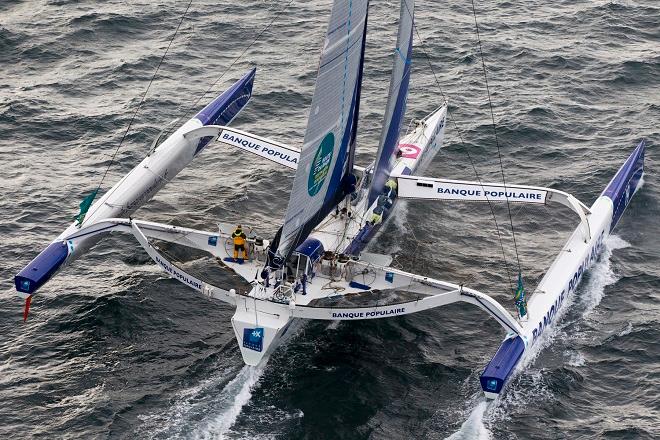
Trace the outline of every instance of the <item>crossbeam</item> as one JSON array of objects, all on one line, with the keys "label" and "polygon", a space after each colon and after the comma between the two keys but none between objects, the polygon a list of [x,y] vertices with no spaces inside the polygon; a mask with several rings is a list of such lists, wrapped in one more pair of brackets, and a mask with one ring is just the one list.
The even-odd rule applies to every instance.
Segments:
[{"label": "crossbeam", "polygon": [[[394,289],[419,294],[417,299],[390,305],[379,305],[364,307],[317,307],[306,305],[296,305],[294,301],[287,304],[274,303],[265,298],[251,298],[257,308],[258,303],[267,303],[269,307],[280,307],[282,315],[294,318],[329,320],[341,320],[374,319],[414,313],[458,302],[465,302],[475,305],[485,311],[510,333],[522,335],[521,325],[496,300],[485,294],[460,285],[417,275],[389,267],[379,266],[366,261],[350,261],[348,270],[354,277],[368,270],[374,280],[367,286],[369,290],[351,288],[351,282],[344,280],[334,281],[334,285],[341,286],[345,292],[364,293],[369,291]],[[73,241],[86,236],[111,232],[124,232],[132,234],[156,264],[173,278],[204,295],[232,304],[236,304],[236,294],[201,280],[174,264],[149,243],[148,237],[183,245],[206,251],[213,255],[217,254],[217,248],[210,244],[209,238],[217,237],[216,233],[151,222],[128,219],[107,219],[95,224],[81,229],[67,239]]]},{"label": "crossbeam", "polygon": [[223,144],[239,148],[277,163],[285,166],[291,169],[296,169],[300,154],[300,150],[276,141],[241,130],[226,126],[208,125],[191,130],[183,135],[187,140],[193,140],[208,137],[212,137]]},{"label": "crossbeam", "polygon": [[549,202],[555,202],[568,207],[579,216],[583,241],[586,242],[592,237],[587,216],[591,214],[590,209],[571,194],[551,188],[512,184],[490,183],[412,176],[396,175],[398,185],[398,197],[403,199],[418,200],[438,200],[480,202],[501,202],[538,204],[545,205]]}]

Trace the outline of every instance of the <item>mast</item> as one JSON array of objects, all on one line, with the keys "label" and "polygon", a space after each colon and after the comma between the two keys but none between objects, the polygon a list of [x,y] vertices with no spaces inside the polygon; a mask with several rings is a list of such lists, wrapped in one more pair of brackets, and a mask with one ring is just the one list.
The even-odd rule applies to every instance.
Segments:
[{"label": "mast", "polygon": [[324,44],[320,58],[315,91],[313,97],[306,132],[283,226],[274,240],[272,249],[277,249],[277,256],[284,259],[305,239],[312,230],[349,193],[352,180],[351,173],[356,136],[369,0],[336,0],[333,5]]},{"label": "mast", "polygon": [[382,190],[393,167],[395,152],[405,111],[410,79],[414,17],[414,0],[401,0],[399,26],[396,47],[394,54],[393,66],[387,103],[383,123],[378,151],[375,164],[374,175],[369,193],[369,204],[373,203]]}]

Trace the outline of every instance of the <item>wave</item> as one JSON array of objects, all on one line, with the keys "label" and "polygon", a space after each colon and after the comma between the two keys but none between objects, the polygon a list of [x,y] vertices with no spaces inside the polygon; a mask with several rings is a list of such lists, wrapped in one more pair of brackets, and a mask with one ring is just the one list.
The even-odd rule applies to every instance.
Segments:
[{"label": "wave", "polygon": [[[619,278],[612,269],[611,260],[614,251],[631,245],[617,235],[611,235],[604,241],[604,249],[598,262],[589,269],[589,280],[578,290],[579,294],[571,296],[553,325],[543,335],[541,339],[530,350],[515,372],[503,394],[491,403],[481,400],[474,406],[459,430],[446,439],[449,440],[472,439],[491,439],[493,434],[488,427],[497,426],[509,418],[510,409],[523,407],[527,402],[534,402],[538,405],[539,401],[557,399],[557,383],[549,384],[541,369],[531,367],[540,353],[558,339],[563,339],[564,329],[570,322],[560,322],[564,314],[575,305],[583,309],[576,319],[583,319],[589,316],[602,300],[606,287],[615,283]],[[585,363],[584,356],[578,352],[572,352],[567,361],[568,367],[582,367]]]},{"label": "wave", "polygon": [[484,422],[489,404],[487,401],[483,400],[476,405],[458,431],[447,437],[446,440],[489,440],[493,437],[491,431],[486,426]]},{"label": "wave", "polygon": [[178,397],[170,408],[164,414],[160,413],[140,416],[137,417],[142,423],[136,433],[143,438],[156,439],[171,438],[208,439],[221,439],[225,437],[238,417],[243,407],[249,402],[253,390],[258,384],[267,364],[267,361],[256,367],[243,366],[233,378],[227,382],[227,377],[232,375],[235,370],[228,369],[177,393]]},{"label": "wave", "polygon": [[605,293],[605,288],[617,282],[621,278],[614,273],[611,263],[611,258],[614,250],[626,248],[631,245],[617,235],[612,235],[605,240],[605,244],[601,259],[590,271],[590,277],[582,290],[583,292],[580,298],[584,305],[584,309],[582,313],[582,318],[588,317],[600,303]]}]

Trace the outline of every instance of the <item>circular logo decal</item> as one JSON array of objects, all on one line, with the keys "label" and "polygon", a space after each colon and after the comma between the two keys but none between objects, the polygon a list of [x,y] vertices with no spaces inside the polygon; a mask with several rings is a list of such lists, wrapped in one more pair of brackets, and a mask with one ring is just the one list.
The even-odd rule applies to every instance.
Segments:
[{"label": "circular logo decal", "polygon": [[333,155],[335,138],[333,133],[329,132],[324,138],[319,146],[312,162],[308,179],[308,194],[311,196],[315,196],[320,190],[329,171]]},{"label": "circular logo decal", "polygon": [[413,144],[400,144],[398,149],[402,152],[402,157],[407,158],[413,159],[417,158],[421,150],[419,147]]}]

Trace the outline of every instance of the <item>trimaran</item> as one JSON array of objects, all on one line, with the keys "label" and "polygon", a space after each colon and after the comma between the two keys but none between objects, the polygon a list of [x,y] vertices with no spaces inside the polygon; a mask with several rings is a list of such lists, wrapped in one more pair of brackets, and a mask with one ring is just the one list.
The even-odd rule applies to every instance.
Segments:
[{"label": "trimaran", "polygon": [[[596,260],[606,239],[640,185],[643,173],[644,141],[636,148],[590,208],[568,193],[551,188],[424,177],[422,173],[442,146],[447,112],[446,103],[425,117],[407,134],[400,137],[409,87],[413,33],[413,0],[402,0],[393,69],[378,152],[374,163],[364,168],[354,163],[369,0],[334,0],[322,52],[304,140],[300,149],[228,126],[250,100],[256,72],[254,68],[162,142],[156,143],[146,158],[84,212],[15,277],[16,290],[26,301],[25,318],[33,294],[61,269],[85,253],[109,232],[127,232],[133,236],[163,271],[199,293],[235,306],[232,324],[245,364],[258,365],[275,349],[295,319],[360,320],[408,315],[460,301],[475,305],[496,320],[507,333],[501,345],[479,378],[487,398],[495,398],[527,353],[559,313],[568,296],[574,293],[586,269]],[[557,203],[574,210],[580,222],[529,299],[519,298],[515,317],[488,295],[459,284],[405,272],[391,266],[391,256],[363,252],[394,211],[401,198],[430,204],[439,201],[469,201],[541,204]],[[204,231],[133,219],[129,217],[213,141],[245,151],[296,171],[283,224],[271,241],[252,234],[247,239],[248,260],[233,260],[231,241],[232,228],[221,223],[217,231]],[[237,289],[213,285],[176,265],[155,242],[168,242],[201,250],[217,258],[217,269],[244,278],[246,287]],[[396,292],[395,300],[383,301],[382,291]]]}]

